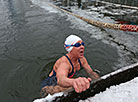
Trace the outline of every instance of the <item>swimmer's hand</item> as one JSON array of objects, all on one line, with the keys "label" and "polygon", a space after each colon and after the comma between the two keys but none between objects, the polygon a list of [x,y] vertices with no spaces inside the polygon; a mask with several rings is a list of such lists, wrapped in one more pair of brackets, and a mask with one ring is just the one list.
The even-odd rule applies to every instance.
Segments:
[{"label": "swimmer's hand", "polygon": [[80,77],[75,79],[72,81],[72,83],[73,87],[77,93],[80,93],[87,90],[90,86],[90,84],[91,78],[88,78]]}]

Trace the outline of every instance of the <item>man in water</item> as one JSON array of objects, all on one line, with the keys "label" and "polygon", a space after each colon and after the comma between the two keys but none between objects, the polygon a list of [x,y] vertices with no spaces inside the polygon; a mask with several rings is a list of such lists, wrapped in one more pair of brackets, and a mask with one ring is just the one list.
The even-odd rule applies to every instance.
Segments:
[{"label": "man in water", "polygon": [[[53,65],[53,69],[49,75],[49,77],[43,81],[43,83],[42,87],[49,86],[53,86],[58,85],[65,88],[72,87],[74,88],[77,93],[82,93],[80,92],[84,91],[90,87],[90,82],[92,79],[91,79],[93,76],[93,79],[97,79],[99,78],[98,74],[94,72],[90,66],[89,65],[85,57],[84,56],[84,43],[81,38],[75,35],[71,35],[66,38],[64,45],[65,48],[68,53],[57,60],[54,66]],[[76,73],[77,75],[77,71],[79,71],[82,66],[88,74],[92,76],[91,78],[81,77],[76,78],[72,78]]]}]

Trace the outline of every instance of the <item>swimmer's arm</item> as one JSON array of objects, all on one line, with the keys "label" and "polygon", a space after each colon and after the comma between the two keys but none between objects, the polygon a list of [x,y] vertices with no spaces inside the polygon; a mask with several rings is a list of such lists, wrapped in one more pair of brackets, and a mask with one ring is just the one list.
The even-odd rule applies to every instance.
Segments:
[{"label": "swimmer's arm", "polygon": [[90,83],[91,79],[89,78],[80,77],[75,79],[71,78],[69,78],[67,77],[69,70],[69,66],[65,64],[61,64],[63,65],[59,67],[57,71],[57,81],[58,85],[62,86],[63,87],[73,87],[77,93],[79,93],[83,91],[84,91],[90,87]]},{"label": "swimmer's arm", "polygon": [[56,75],[57,79],[57,84],[63,87],[72,87],[72,83],[73,79],[67,77],[68,75],[70,66],[65,63],[62,63],[57,69],[56,74],[57,72],[57,77]]}]

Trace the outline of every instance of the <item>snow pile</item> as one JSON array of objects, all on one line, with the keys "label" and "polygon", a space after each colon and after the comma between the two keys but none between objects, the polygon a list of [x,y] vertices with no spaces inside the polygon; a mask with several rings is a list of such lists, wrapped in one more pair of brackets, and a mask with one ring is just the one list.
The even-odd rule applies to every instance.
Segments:
[{"label": "snow pile", "polygon": [[137,91],[138,93],[138,86],[137,88],[138,84],[138,77],[128,82],[120,84],[120,85],[115,86],[111,86],[111,87],[106,89],[106,91],[100,93],[95,95],[95,96],[82,101],[81,99],[79,102],[138,102],[138,96]]}]

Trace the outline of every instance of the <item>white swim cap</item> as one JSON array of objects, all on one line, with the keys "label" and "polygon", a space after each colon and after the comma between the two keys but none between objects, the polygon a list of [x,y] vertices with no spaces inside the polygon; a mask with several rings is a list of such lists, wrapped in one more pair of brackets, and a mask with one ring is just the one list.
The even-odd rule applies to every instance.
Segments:
[{"label": "white swim cap", "polygon": [[70,52],[72,50],[73,46],[65,46],[68,45],[73,45],[80,40],[83,40],[81,38],[75,35],[71,35],[67,37],[65,41],[64,46],[67,52]]}]

